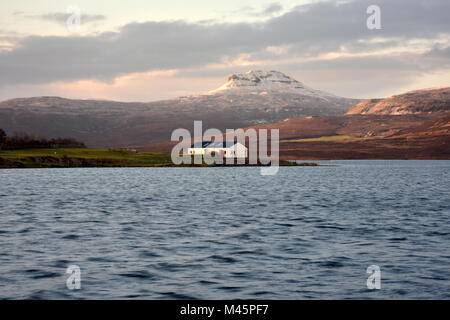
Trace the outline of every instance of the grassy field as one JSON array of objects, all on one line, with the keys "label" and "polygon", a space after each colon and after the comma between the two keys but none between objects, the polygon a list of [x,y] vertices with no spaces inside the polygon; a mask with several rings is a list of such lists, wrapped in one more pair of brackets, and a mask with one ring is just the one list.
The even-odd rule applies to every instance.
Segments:
[{"label": "grassy field", "polygon": [[287,140],[283,140],[286,142],[321,142],[338,141],[355,139],[356,138],[346,135],[337,135],[333,136],[325,136],[314,138],[299,139]]},{"label": "grassy field", "polygon": [[79,148],[71,148],[63,149],[44,149],[6,150],[0,150],[0,167],[8,168],[15,167],[96,167],[119,167],[162,166],[172,165],[170,154],[145,152],[137,153],[131,151],[121,150],[101,149]]},{"label": "grassy field", "polygon": [[[81,148],[63,148],[59,149],[35,149],[13,150],[0,150],[0,168],[53,168],[76,167],[162,167],[185,166],[222,166],[219,164],[189,164],[177,165],[173,164],[169,153],[143,152],[135,152],[124,150],[101,149]],[[312,166],[317,165],[312,163],[298,164],[281,160],[280,166]]]},{"label": "grassy field", "polygon": [[157,156],[163,157],[167,157],[167,153],[153,153],[147,152],[137,153],[125,150],[105,149],[76,148],[60,148],[56,149],[35,149],[13,150],[0,150],[0,156],[5,157],[12,158],[34,156],[68,156],[73,157],[94,158],[92,159],[100,158],[123,159],[121,160],[132,159],[139,159],[148,160],[153,159]]}]

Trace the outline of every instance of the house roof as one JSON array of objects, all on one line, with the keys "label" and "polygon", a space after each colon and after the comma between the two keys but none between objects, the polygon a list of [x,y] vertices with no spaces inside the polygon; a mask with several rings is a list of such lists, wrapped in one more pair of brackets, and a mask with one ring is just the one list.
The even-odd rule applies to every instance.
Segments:
[{"label": "house roof", "polygon": [[204,141],[202,142],[196,142],[190,146],[192,147],[190,148],[229,148],[235,145],[238,142],[230,141],[216,142],[208,141]]},{"label": "house roof", "polygon": [[190,146],[192,147],[190,148],[204,148],[208,145],[211,144],[211,141],[198,141],[200,142],[196,142]]}]

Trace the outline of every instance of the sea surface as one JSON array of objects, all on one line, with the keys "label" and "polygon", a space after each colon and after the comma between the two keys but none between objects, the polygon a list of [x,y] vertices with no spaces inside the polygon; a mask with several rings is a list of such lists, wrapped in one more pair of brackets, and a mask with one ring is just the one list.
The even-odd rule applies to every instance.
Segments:
[{"label": "sea surface", "polygon": [[[282,167],[276,176],[261,176],[258,168],[84,168],[62,169],[0,169],[0,298],[7,299],[327,299],[450,299],[450,161],[321,161],[322,167]],[[67,267],[77,265],[81,271],[80,290],[69,290]],[[380,289],[369,289],[367,268],[373,265],[380,267]]]}]

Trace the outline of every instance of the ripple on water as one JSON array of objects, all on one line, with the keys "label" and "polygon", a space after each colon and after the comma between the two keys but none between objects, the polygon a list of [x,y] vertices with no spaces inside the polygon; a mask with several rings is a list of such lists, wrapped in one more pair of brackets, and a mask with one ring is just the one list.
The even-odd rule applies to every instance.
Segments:
[{"label": "ripple on water", "polygon": [[[449,219],[450,161],[333,161],[334,166],[311,168],[282,167],[275,177],[260,176],[257,168],[114,168],[1,170],[0,237],[0,298],[61,299],[222,299],[321,299],[392,298],[449,299],[450,273]],[[82,290],[73,292],[66,289],[66,267],[74,264],[81,268]],[[379,265],[382,272],[382,290],[371,291],[366,288],[367,268],[371,265]]]}]

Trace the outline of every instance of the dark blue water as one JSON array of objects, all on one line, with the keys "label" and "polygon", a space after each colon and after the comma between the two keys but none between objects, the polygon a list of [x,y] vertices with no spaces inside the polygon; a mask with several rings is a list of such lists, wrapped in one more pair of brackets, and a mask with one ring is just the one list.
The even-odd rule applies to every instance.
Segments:
[{"label": "dark blue water", "polygon": [[[273,299],[360,299],[364,298],[387,299],[450,299],[450,161],[336,161],[327,163],[336,165],[324,167],[283,167],[276,176],[260,176],[258,168],[101,168],[0,170],[0,298],[22,299],[111,298],[176,299],[185,298],[233,299],[238,298]],[[81,289],[72,291],[66,288],[66,267],[74,264],[81,268]],[[369,290],[366,285],[368,265],[378,265],[381,269],[381,290]]]}]

